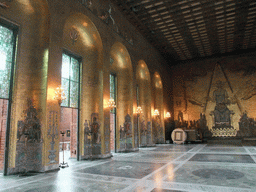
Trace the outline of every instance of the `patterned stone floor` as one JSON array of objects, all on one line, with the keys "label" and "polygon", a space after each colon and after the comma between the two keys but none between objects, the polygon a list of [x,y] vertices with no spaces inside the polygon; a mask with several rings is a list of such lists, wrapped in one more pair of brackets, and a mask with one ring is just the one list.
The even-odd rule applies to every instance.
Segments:
[{"label": "patterned stone floor", "polygon": [[118,154],[114,153],[111,159],[92,161],[77,161],[74,159],[68,159],[69,167],[56,172],[45,173],[27,177],[9,176],[5,177],[0,172],[0,191],[15,192],[74,192],[103,191],[116,192],[114,191],[139,192],[143,191],[150,192],[199,192],[203,191],[212,192],[256,192],[256,146],[240,146],[238,147],[222,145],[193,144],[183,145],[165,144],[149,148],[141,148],[139,152]]}]

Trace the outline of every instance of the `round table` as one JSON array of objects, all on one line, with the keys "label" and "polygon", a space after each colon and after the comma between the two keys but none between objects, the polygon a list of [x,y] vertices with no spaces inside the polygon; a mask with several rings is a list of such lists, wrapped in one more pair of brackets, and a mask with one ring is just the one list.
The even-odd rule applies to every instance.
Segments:
[{"label": "round table", "polygon": [[171,137],[174,143],[179,144],[181,144],[185,142],[187,138],[187,134],[186,133],[183,129],[179,128],[178,128],[174,130],[173,131]]}]

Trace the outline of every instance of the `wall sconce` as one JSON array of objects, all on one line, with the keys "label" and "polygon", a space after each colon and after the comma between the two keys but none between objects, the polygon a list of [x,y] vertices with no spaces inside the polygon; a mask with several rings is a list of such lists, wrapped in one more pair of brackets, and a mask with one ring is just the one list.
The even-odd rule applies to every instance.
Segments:
[{"label": "wall sconce", "polygon": [[165,117],[168,118],[172,117],[171,116],[170,112],[167,112]]},{"label": "wall sconce", "polygon": [[136,113],[139,115],[143,113],[141,112],[143,112],[141,107],[139,106],[137,106]]},{"label": "wall sconce", "polygon": [[154,115],[155,116],[159,116],[160,115],[158,109],[155,109],[154,112],[153,116]]},{"label": "wall sconce", "polygon": [[116,109],[116,106],[115,102],[113,98],[110,98],[108,102],[108,106],[112,111],[115,107]]},{"label": "wall sconce", "polygon": [[66,99],[64,91],[64,89],[60,86],[56,88],[55,92],[55,96],[52,98],[58,101],[59,105],[63,102],[62,101]]}]

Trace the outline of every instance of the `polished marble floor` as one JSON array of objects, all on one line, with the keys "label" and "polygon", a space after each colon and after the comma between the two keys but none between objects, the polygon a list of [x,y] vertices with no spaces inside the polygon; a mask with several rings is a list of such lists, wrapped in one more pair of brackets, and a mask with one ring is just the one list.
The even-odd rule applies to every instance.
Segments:
[{"label": "polished marble floor", "polygon": [[110,191],[108,192],[123,191],[130,192],[134,191],[143,192],[141,191],[154,192],[199,192],[203,191],[212,192],[256,192],[256,146],[237,146],[197,144],[176,145],[172,144],[165,144],[154,147],[146,148],[141,148],[139,152],[129,153],[114,153],[111,159],[88,161],[77,161],[74,159],[68,159],[69,167],[60,170],[60,171],[40,174],[26,177],[20,177],[16,175],[4,177],[0,172],[0,191],[13,192],[65,192]]}]

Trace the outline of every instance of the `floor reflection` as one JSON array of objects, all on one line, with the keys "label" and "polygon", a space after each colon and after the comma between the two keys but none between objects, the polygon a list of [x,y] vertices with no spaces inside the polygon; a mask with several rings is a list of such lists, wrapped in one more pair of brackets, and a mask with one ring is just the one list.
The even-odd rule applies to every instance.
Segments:
[{"label": "floor reflection", "polygon": [[[65,150],[67,151],[62,152],[64,151],[60,151],[59,154],[59,163],[63,163],[63,161],[66,162],[70,163],[73,161],[70,161],[70,151],[69,151]],[[64,154],[64,158],[63,160],[63,156]]]},{"label": "floor reflection", "polygon": [[19,177],[15,175],[5,177],[0,174],[0,191],[15,191],[22,192],[26,191],[55,192],[68,191],[72,192],[95,191],[124,191],[129,192],[150,191],[175,192],[194,191],[198,192],[203,191],[210,191],[241,192],[256,191],[256,162],[255,147],[216,146],[203,144],[177,145],[170,144],[168,145],[159,145],[149,148],[142,148],[138,153],[113,153],[113,157],[109,159],[90,161],[78,161],[74,158],[70,158],[70,151],[59,152],[59,162],[62,163],[64,153],[64,162],[68,162],[69,166],[56,172],[50,172],[28,177]]}]

